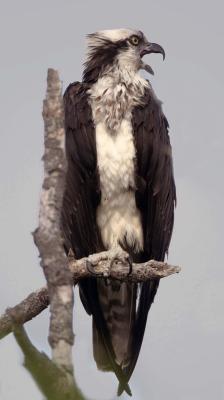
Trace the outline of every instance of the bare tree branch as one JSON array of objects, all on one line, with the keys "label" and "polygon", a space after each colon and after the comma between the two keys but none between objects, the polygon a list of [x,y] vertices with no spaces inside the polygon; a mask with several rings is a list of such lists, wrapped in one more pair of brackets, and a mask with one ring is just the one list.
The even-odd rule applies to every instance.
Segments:
[{"label": "bare tree branch", "polygon": [[11,308],[8,308],[4,314],[0,318],[0,339],[4,338],[7,335],[12,332],[15,325],[21,325],[35,317],[48,307],[49,303],[49,299],[47,287],[44,287],[30,294],[30,295],[17,305]]},{"label": "bare tree branch", "polygon": [[[96,274],[106,277],[123,281],[127,281],[141,282],[150,279],[167,277],[168,276],[180,272],[180,267],[170,265],[166,263],[151,260],[145,263],[132,265],[132,273],[129,275],[127,274],[129,266],[121,263],[122,262],[114,263],[111,267],[111,252],[105,252],[91,255],[87,258],[76,260],[70,257],[69,263],[69,267],[73,275],[74,283],[81,279],[94,276],[87,267],[90,266]],[[25,299],[13,308],[8,308],[5,313],[0,318],[0,339],[12,332],[14,325],[23,324],[28,321],[29,321],[43,311],[49,304],[49,299],[47,286],[32,293]]]},{"label": "bare tree branch", "polygon": [[93,276],[98,276],[115,279],[122,281],[141,282],[146,281],[150,279],[163,278],[175,273],[180,273],[180,267],[170,265],[166,263],[153,260],[150,260],[144,263],[133,263],[131,273],[129,273],[130,265],[128,259],[118,259],[113,262],[113,253],[110,251],[100,252],[79,260],[75,260],[71,256],[69,262],[69,267],[73,274],[73,278],[76,282],[81,279]]},{"label": "bare tree branch", "polygon": [[51,315],[50,319],[49,340],[52,350],[53,360],[59,365],[63,365],[67,367],[72,367],[72,358],[73,332],[72,327],[73,305],[73,281],[72,274],[68,266],[67,258],[64,253],[60,231],[60,218],[62,202],[64,191],[66,168],[66,161],[64,151],[64,115],[62,95],[62,88],[57,70],[48,69],[47,88],[46,98],[43,104],[43,115],[45,132],[44,139],[44,179],[40,201],[39,226],[34,233],[34,240],[40,252],[41,262],[47,282],[48,286],[50,301],[50,311]]}]

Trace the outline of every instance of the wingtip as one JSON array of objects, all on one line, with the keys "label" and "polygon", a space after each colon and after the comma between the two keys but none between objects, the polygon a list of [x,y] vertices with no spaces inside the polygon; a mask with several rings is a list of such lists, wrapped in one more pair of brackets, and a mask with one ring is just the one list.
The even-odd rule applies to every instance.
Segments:
[{"label": "wingtip", "polygon": [[123,384],[120,383],[118,387],[117,394],[118,397],[122,395],[121,394],[125,391],[130,397],[132,397],[132,393],[129,385],[127,384],[129,383]]}]

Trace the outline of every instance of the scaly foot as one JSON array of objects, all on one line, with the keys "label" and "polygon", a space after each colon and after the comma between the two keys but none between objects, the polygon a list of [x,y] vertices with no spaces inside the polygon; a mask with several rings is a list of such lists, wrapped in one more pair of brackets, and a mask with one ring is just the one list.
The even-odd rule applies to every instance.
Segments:
[{"label": "scaly foot", "polygon": [[127,275],[130,275],[132,272],[132,260],[129,254],[120,247],[117,247],[110,250],[111,254],[111,256],[110,269],[111,269],[114,263],[121,262],[125,264],[128,264],[129,268],[129,271]]}]

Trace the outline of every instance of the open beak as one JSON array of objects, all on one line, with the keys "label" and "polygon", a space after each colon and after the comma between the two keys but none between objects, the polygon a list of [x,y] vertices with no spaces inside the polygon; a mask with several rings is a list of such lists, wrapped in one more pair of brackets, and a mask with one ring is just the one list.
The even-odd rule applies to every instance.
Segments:
[{"label": "open beak", "polygon": [[143,48],[140,54],[142,58],[145,54],[158,53],[162,54],[163,58],[164,61],[165,57],[165,52],[161,45],[155,43],[151,43],[147,42]]},{"label": "open beak", "polygon": [[[163,58],[164,61],[165,57],[165,52],[163,48],[159,45],[155,43],[146,42],[140,53],[141,59],[144,55],[154,53],[158,53],[162,54]],[[153,75],[154,75],[154,71],[152,70],[151,66],[141,61],[141,66],[140,68],[145,70],[149,73]]]}]

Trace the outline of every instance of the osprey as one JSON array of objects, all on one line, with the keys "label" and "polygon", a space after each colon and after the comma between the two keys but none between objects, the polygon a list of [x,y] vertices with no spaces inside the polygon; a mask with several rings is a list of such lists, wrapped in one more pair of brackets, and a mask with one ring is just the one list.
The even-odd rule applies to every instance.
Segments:
[{"label": "osprey", "polygon": [[[120,29],[101,31],[88,35],[87,59],[84,65],[83,81],[70,84],[64,95],[66,140],[66,150],[68,166],[61,220],[65,247],[67,254],[71,249],[77,258],[110,249],[116,257],[127,253],[133,262],[142,262],[152,259],[163,261],[168,249],[172,233],[176,195],[173,175],[172,156],[168,130],[169,125],[162,111],[161,102],[157,99],[149,82],[139,75],[141,68],[153,74],[153,69],[142,61],[144,54],[161,53],[165,59],[164,49],[157,44],[149,42],[141,31]],[[81,300],[88,314],[92,315],[93,327],[93,348],[94,358],[99,369],[105,371],[114,371],[120,383],[118,395],[125,390],[130,394],[128,382],[136,364],[143,339],[148,313],[159,285],[159,278],[142,284],[121,282],[94,277],[86,279],[79,283]]]}]

